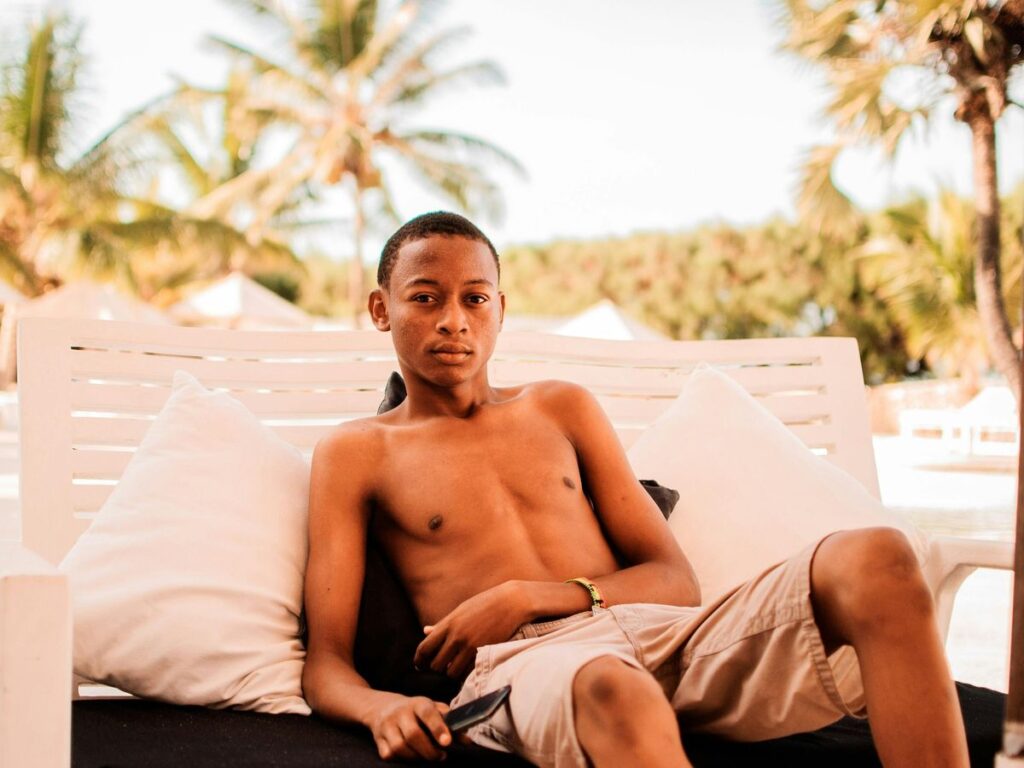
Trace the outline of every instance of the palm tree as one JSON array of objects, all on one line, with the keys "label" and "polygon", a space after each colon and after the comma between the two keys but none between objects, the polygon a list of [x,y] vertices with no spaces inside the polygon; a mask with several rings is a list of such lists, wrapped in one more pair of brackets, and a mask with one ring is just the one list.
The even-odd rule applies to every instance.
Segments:
[{"label": "palm tree", "polygon": [[119,200],[117,159],[108,136],[76,155],[71,140],[75,125],[75,111],[82,60],[77,48],[81,29],[67,18],[49,15],[31,27],[27,41],[17,60],[5,62],[0,81],[0,262],[5,276],[28,294],[34,296],[59,279],[58,272],[69,253],[81,258],[103,253],[109,258],[117,251],[108,247],[118,239],[122,229],[116,210]]},{"label": "palm tree", "polygon": [[1000,219],[995,144],[995,124],[1011,102],[1007,88],[1012,69],[1024,61],[1024,0],[879,0],[870,4],[855,0],[836,0],[825,5],[804,0],[785,0],[783,15],[790,32],[786,47],[825,67],[833,96],[826,110],[839,134],[834,146],[817,148],[808,155],[800,204],[802,213],[825,228],[845,226],[850,204],[831,183],[831,167],[843,148],[862,141],[878,144],[891,156],[913,124],[928,120],[951,94],[956,103],[954,115],[971,130],[975,188],[974,293],[982,328],[992,358],[1015,392],[1020,392],[1019,353],[1013,341],[1003,297],[1000,258]]},{"label": "palm tree", "polygon": [[83,274],[118,280],[131,290],[149,299],[154,290],[189,273],[182,256],[197,248],[224,245],[253,249],[244,234],[213,219],[201,219],[132,193],[152,174],[153,164],[138,151],[138,128],[166,101],[163,97],[133,113],[83,152],[76,152],[72,138],[79,128],[82,58],[79,52],[81,26],[65,16],[47,15],[29,29],[27,43],[16,59],[5,63],[0,82],[0,271],[26,294],[35,295],[62,281]]},{"label": "palm tree", "polygon": [[266,168],[249,170],[198,203],[197,211],[248,196],[254,199],[260,222],[301,185],[344,185],[352,202],[353,249],[349,281],[350,303],[357,315],[363,301],[363,242],[373,202],[379,214],[398,219],[381,163],[382,156],[390,154],[421,180],[468,212],[498,213],[500,206],[496,185],[481,171],[481,160],[496,160],[518,170],[519,165],[511,156],[483,139],[452,131],[410,126],[409,119],[417,107],[443,89],[465,82],[499,82],[502,76],[493,63],[482,61],[441,69],[435,61],[445,48],[459,41],[465,30],[448,30],[421,40],[420,28],[426,21],[423,5],[415,0],[404,2],[387,18],[379,17],[376,0],[307,0],[289,5],[271,0],[241,0],[284,44],[285,55],[262,54],[220,37],[213,42],[245,63],[254,74],[245,108],[252,114],[273,116],[275,124],[288,129],[293,142],[279,161]]},{"label": "palm tree", "polygon": [[984,334],[976,302],[974,274],[975,268],[971,238],[974,221],[973,205],[944,189],[933,199],[916,198],[888,208],[877,216],[872,228],[873,235],[858,251],[863,278],[871,290],[891,307],[895,318],[904,331],[907,348],[914,358],[925,360],[931,370],[939,372],[956,371],[974,384],[990,361],[985,353]]},{"label": "palm tree", "polygon": [[249,272],[270,268],[284,274],[304,273],[303,264],[288,243],[288,235],[296,229],[321,223],[300,220],[297,215],[310,195],[297,188],[289,198],[281,201],[268,218],[256,216],[250,198],[221,198],[221,205],[208,205],[219,189],[254,168],[268,118],[242,109],[250,79],[247,73],[237,69],[229,73],[225,87],[207,90],[183,83],[176,91],[141,112],[126,129],[138,144],[152,146],[157,168],[169,168],[177,175],[175,191],[187,194],[191,200],[177,209],[159,201],[159,174],[153,175],[147,199],[136,203],[150,215],[170,222],[174,237],[155,244],[162,255],[173,254],[173,259],[148,258],[157,279],[151,283],[150,292],[164,288],[173,291],[183,283],[211,278],[239,268]]}]

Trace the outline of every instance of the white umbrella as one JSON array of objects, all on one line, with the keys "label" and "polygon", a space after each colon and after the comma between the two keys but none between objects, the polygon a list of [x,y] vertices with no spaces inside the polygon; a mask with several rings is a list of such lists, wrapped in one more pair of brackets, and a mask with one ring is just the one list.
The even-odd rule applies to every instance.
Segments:
[{"label": "white umbrella", "polygon": [[311,328],[314,321],[308,314],[242,273],[234,272],[172,306],[168,311],[182,323],[226,326],[234,328]]},{"label": "white umbrella", "polygon": [[6,307],[0,329],[0,362],[4,366],[0,376],[4,385],[14,381],[16,373],[16,331],[18,319],[26,317],[56,317],[141,322],[169,325],[174,322],[164,313],[139,299],[120,292],[111,285],[86,280],[68,283],[37,298],[24,300]]},{"label": "white umbrella", "polygon": [[666,336],[625,314],[615,303],[608,299],[604,299],[556,328],[552,331],[558,335],[618,340],[666,340]]}]

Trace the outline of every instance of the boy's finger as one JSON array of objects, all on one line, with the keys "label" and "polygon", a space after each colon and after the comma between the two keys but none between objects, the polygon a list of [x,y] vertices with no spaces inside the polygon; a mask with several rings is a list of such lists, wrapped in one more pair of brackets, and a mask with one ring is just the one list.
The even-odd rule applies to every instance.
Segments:
[{"label": "boy's finger", "polygon": [[408,720],[403,719],[400,724],[404,745],[411,753],[410,757],[436,761],[444,758],[444,753],[433,741],[430,734],[422,728],[418,718],[410,716]]},{"label": "boy's finger", "polygon": [[443,719],[443,715],[434,702],[428,700],[421,706],[417,706],[416,713],[424,727],[431,735],[436,743],[442,747],[448,747],[452,742],[452,736]]},{"label": "boy's finger", "polygon": [[434,656],[429,665],[432,670],[442,674],[447,674],[448,667],[454,660],[457,654],[457,650],[453,642],[447,641]]},{"label": "boy's finger", "polygon": [[414,656],[414,667],[417,669],[424,669],[430,665],[430,662],[436,654],[438,648],[444,639],[443,634],[439,632],[432,632],[418,645]]},{"label": "boy's finger", "polygon": [[471,648],[467,648],[462,651],[448,667],[447,674],[453,678],[459,678],[463,677],[471,670],[475,663],[475,650]]}]

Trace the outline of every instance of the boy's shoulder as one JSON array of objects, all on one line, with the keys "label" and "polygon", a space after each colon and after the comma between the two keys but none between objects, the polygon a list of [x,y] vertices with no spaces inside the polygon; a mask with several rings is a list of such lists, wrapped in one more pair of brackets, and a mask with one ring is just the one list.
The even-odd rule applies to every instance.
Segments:
[{"label": "boy's shoulder", "polygon": [[383,425],[378,415],[350,420],[337,425],[317,442],[314,451],[314,461],[359,457],[370,459],[375,457],[382,436],[381,431]]},{"label": "boy's shoulder", "polygon": [[593,395],[586,387],[569,381],[554,379],[535,381],[525,386],[524,390],[543,404],[558,408],[567,407],[578,404],[580,401],[593,399]]}]

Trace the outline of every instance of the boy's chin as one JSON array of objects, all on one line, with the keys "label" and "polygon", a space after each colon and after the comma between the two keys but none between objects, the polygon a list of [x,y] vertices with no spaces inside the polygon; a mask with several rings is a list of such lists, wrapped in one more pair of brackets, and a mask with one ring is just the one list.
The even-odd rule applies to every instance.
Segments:
[{"label": "boy's chin", "polygon": [[452,387],[466,382],[479,375],[479,369],[475,366],[463,365],[457,366],[432,366],[430,370],[424,372],[424,377],[433,383],[439,386]]}]

